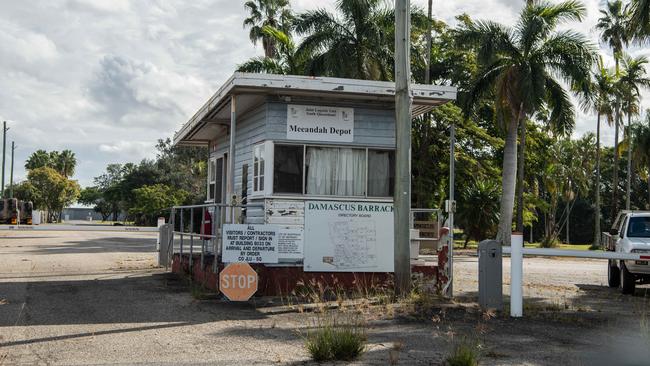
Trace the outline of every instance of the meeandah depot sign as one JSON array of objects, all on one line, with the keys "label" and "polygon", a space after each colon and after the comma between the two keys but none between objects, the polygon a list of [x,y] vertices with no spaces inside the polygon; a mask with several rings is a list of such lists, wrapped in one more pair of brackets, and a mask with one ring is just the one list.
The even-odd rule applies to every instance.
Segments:
[{"label": "meeandah depot sign", "polygon": [[354,109],[322,106],[287,105],[287,139],[298,140],[309,140],[335,142],[353,142],[354,128]]}]

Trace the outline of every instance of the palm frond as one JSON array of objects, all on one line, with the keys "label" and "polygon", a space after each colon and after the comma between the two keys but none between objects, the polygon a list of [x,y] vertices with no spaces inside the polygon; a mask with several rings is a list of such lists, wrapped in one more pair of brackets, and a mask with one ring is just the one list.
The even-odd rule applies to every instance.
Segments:
[{"label": "palm frond", "polygon": [[558,82],[551,78],[546,78],[546,102],[551,109],[550,122],[551,129],[557,134],[561,136],[569,136],[573,130],[575,125],[575,111],[569,95]]}]

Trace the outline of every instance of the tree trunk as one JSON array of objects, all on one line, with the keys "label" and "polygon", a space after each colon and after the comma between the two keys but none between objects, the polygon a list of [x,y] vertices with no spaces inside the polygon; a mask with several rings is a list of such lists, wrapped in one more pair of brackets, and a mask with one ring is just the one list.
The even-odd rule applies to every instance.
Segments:
[{"label": "tree trunk", "polygon": [[615,220],[619,210],[618,197],[618,178],[619,170],[618,145],[619,133],[620,117],[619,113],[618,102],[617,103],[617,109],[615,119],[615,133],[614,156],[613,176],[612,193],[612,207],[611,218],[612,222]]},{"label": "tree trunk", "polygon": [[600,206],[600,123],[601,115],[599,112],[597,115],[597,134],[596,138],[597,142],[596,157],[596,166],[595,199],[595,204],[596,206],[594,218],[595,222],[595,230],[593,244],[594,247],[600,247],[600,237],[601,233],[600,222],[600,217],[601,213]]},{"label": "tree trunk", "polygon": [[631,121],[631,113],[628,113],[627,116],[628,121],[626,134],[628,142],[627,161],[627,171],[626,194],[626,210],[630,210],[631,187],[632,173],[631,169],[632,149]]},{"label": "tree trunk", "polygon": [[517,166],[517,135],[519,122],[523,116],[523,106],[520,106],[519,111],[513,113],[513,117],[507,130],[505,143],[502,176],[502,193],[500,205],[500,210],[499,227],[497,236],[497,240],[503,244],[509,246],[512,233],[512,222],[515,194],[515,189]]},{"label": "tree trunk", "polygon": [[647,181],[648,189],[648,198],[647,209],[650,210],[650,166],[648,166],[648,177]]},{"label": "tree trunk", "polygon": [[566,228],[566,242],[567,244],[571,244],[570,241],[570,227],[569,229],[570,223],[570,216],[572,207],[570,204],[570,199],[567,203],[569,205],[567,208]]},{"label": "tree trunk", "polygon": [[523,210],[524,201],[523,197],[524,185],[524,173],[525,153],[526,131],[526,121],[522,120],[520,124],[519,154],[518,158],[517,181],[517,193],[516,191],[517,198],[516,221],[516,231],[523,233],[524,228],[523,225]]}]

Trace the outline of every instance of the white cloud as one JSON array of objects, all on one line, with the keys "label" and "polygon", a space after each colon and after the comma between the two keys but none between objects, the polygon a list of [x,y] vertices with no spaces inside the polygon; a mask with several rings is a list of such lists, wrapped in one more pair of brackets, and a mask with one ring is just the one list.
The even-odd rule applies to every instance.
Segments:
[{"label": "white cloud", "polygon": [[[252,56],[262,54],[261,48],[252,46],[241,24],[246,15],[242,2],[229,0],[115,0],[107,1],[85,0],[58,0],[34,2],[0,0],[0,118],[10,121],[9,141],[15,140],[19,147],[16,152],[17,177],[23,177],[22,165],[29,154],[36,149],[71,149],[76,152],[79,162],[77,177],[85,186],[110,163],[135,162],[155,154],[154,146],[157,139],[171,136],[232,73],[236,66]],[[434,1],[433,16],[453,24],[455,15],[467,13],[474,17],[512,24],[524,0],[465,0],[461,1]],[[599,0],[587,0],[588,16],[584,23],[572,26],[597,41],[594,25],[598,15]],[[334,9],[336,1],[292,0],[295,11],[319,8]],[[595,117],[580,114],[576,134],[595,130]],[[604,140],[613,141],[613,130],[603,127]],[[424,8],[428,0],[413,0],[413,4]],[[635,53],[649,52],[640,48]]]}]

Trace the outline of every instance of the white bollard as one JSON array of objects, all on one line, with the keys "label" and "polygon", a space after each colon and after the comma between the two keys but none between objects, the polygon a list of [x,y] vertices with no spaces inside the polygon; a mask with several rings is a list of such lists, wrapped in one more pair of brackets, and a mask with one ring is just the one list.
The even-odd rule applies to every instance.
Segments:
[{"label": "white bollard", "polygon": [[156,246],[156,250],[159,251],[160,251],[161,241],[161,233],[160,229],[165,223],[165,218],[163,217],[158,217],[157,222],[158,233]]},{"label": "white bollard", "polygon": [[510,313],[511,317],[523,317],[523,291],[522,287],[523,273],[523,233],[513,232],[511,239],[511,265],[510,296]]}]

